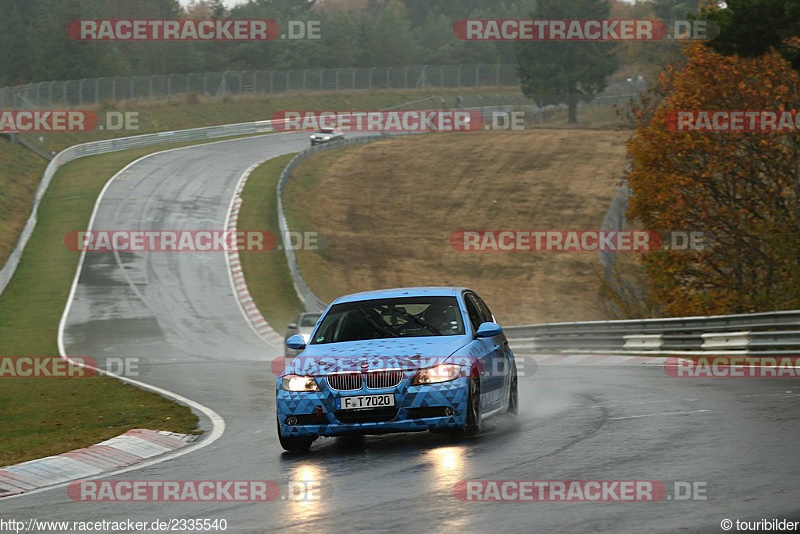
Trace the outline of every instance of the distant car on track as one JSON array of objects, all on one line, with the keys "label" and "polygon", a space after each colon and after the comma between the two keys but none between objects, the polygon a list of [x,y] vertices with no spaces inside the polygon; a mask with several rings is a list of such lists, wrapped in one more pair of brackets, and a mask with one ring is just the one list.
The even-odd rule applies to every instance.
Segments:
[{"label": "distant car on track", "polygon": [[316,132],[310,135],[311,146],[313,146],[338,140],[344,139],[345,137],[344,133],[340,130],[335,128],[321,128],[319,132]]},{"label": "distant car on track", "polygon": [[317,437],[350,434],[372,434],[429,430],[477,434],[486,418],[501,414],[516,415],[518,408],[517,377],[515,359],[500,325],[496,324],[489,308],[476,293],[466,288],[430,287],[381,290],[340,297],[329,306],[307,340],[298,334],[286,340],[287,346],[300,352],[278,378],[276,388],[278,437],[283,448],[290,451],[307,450]]},{"label": "distant car on track", "polygon": [[[321,315],[319,312],[306,312],[298,315],[294,322],[289,324],[286,332],[284,336],[284,341],[295,335],[299,335],[304,338],[306,342],[310,339],[310,336],[313,329]],[[284,348],[284,355],[288,357],[291,356],[295,356],[299,351],[292,349],[285,345]]]}]

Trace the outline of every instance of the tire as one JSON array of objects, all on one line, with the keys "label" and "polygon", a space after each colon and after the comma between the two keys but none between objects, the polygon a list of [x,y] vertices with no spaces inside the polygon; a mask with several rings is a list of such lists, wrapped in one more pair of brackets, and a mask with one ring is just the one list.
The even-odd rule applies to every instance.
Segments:
[{"label": "tire", "polygon": [[517,416],[519,407],[518,398],[518,380],[517,373],[515,367],[511,380],[509,395],[509,401],[508,405],[507,414],[513,417]]},{"label": "tire", "polygon": [[470,436],[474,436],[479,434],[481,430],[481,416],[480,393],[480,379],[476,377],[471,379],[469,385],[469,391],[467,405],[467,419],[466,424],[463,429],[466,434]]},{"label": "tire", "polygon": [[303,452],[308,451],[315,438],[302,436],[298,437],[285,437],[281,434],[280,425],[276,418],[278,436],[280,444],[285,451],[296,452]]}]

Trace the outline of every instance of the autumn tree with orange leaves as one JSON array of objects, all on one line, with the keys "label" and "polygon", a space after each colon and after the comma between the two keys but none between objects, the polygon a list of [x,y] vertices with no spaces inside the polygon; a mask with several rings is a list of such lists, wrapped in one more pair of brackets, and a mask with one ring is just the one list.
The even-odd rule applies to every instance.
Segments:
[{"label": "autumn tree with orange leaves", "polygon": [[664,315],[723,314],[800,308],[800,135],[796,133],[761,132],[714,132],[670,131],[665,123],[668,111],[693,110],[800,110],[800,76],[779,53],[772,51],[758,57],[723,56],[701,44],[686,45],[684,65],[663,70],[651,95],[635,109],[636,132],[627,145],[633,163],[627,180],[633,193],[627,214],[648,229],[665,231],[676,230],[703,232],[708,242],[704,251],[658,251],[642,255],[652,296],[663,308]]}]

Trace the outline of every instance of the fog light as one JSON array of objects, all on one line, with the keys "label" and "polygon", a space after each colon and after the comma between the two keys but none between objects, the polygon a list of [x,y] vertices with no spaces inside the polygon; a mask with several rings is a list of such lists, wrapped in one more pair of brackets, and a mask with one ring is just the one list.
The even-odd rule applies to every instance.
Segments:
[{"label": "fog light", "polygon": [[445,416],[451,416],[455,415],[455,411],[454,409],[450,407],[446,407],[445,410]]},{"label": "fog light", "polygon": [[294,416],[288,416],[285,421],[287,425],[293,426],[297,424],[297,418]]}]

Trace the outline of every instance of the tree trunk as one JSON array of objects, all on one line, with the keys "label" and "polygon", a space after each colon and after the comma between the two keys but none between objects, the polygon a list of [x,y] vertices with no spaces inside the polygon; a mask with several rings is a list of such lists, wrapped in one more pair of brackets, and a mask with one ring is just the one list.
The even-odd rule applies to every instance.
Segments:
[{"label": "tree trunk", "polygon": [[576,92],[570,92],[568,96],[567,105],[568,103],[568,124],[577,124],[578,122],[577,118],[579,97]]}]

